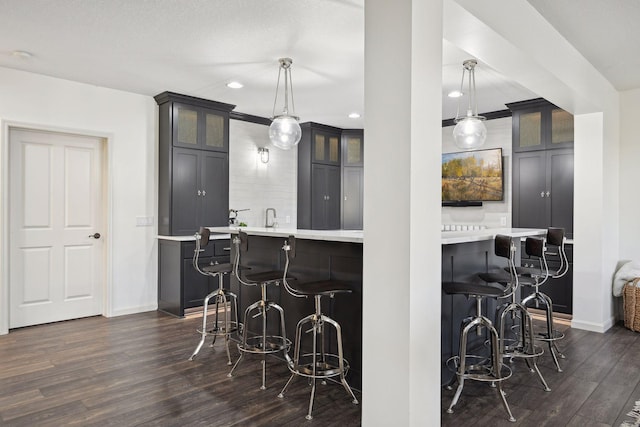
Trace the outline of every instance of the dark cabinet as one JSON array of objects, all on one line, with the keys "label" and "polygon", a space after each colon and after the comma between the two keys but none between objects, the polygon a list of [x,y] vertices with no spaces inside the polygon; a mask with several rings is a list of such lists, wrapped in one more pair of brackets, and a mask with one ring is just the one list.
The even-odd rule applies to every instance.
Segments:
[{"label": "dark cabinet", "polygon": [[229,111],[221,111],[208,108],[174,102],[172,107],[173,121],[173,145],[179,147],[228,152],[229,130]]},{"label": "dark cabinet", "polygon": [[363,170],[364,147],[363,130],[344,130],[342,134],[342,186],[341,203],[342,229],[363,229],[363,203],[364,169]]},{"label": "dark cabinet", "polygon": [[342,174],[342,229],[355,229],[359,230],[363,228],[363,195],[364,177],[363,168],[359,167],[344,167]]},{"label": "dark cabinet", "polygon": [[573,238],[573,182],[574,160],[572,149],[561,149],[557,150],[535,151],[513,154],[513,215],[512,222],[514,227],[536,228],[561,227],[565,229],[567,238]]},{"label": "dark cabinet", "polygon": [[174,201],[171,214],[173,235],[186,235],[194,233],[201,225],[211,226],[227,224],[228,218],[228,155],[224,153],[188,149],[174,148],[173,153],[173,164],[174,170],[171,191]]},{"label": "dark cabinet", "polygon": [[165,92],[155,97],[159,107],[159,183],[158,206],[158,234],[163,235],[191,235],[201,226],[220,226],[227,225],[228,217],[228,188],[229,184],[228,169],[229,113],[235,106],[169,92]]},{"label": "dark cabinet", "polygon": [[342,134],[342,166],[347,167],[361,167],[365,164],[363,162],[364,156],[364,139],[362,130],[344,130]]},{"label": "dark cabinet", "polygon": [[340,167],[321,164],[313,164],[311,181],[312,183],[312,200],[311,229],[340,229]]},{"label": "dark cabinet", "polygon": [[552,149],[573,147],[574,134],[573,116],[569,113],[543,99],[535,99],[506,105],[512,110],[512,129],[513,151],[517,152]]},{"label": "dark cabinet", "polygon": [[301,229],[339,229],[341,221],[341,170],[340,166],[341,152],[340,141],[342,129],[310,122],[309,122],[301,124],[302,132],[302,138],[298,146],[298,199],[297,226]]},{"label": "dark cabinet", "polygon": [[312,158],[312,163],[320,163],[340,166],[341,160],[341,135],[339,131],[323,128],[324,129],[311,128]]},{"label": "dark cabinet", "polygon": [[[197,272],[193,266],[193,258],[195,247],[195,241],[185,241],[160,239],[158,249],[159,254],[158,277],[158,309],[171,314],[182,317],[190,309],[202,306],[204,297],[218,287],[218,279],[205,276]],[[218,263],[228,263],[230,259],[230,239],[211,240],[198,259],[201,266]],[[229,289],[229,275],[224,275],[224,282],[225,288]]]},{"label": "dark cabinet", "polygon": [[298,211],[297,226],[302,229],[362,229],[363,197],[363,131],[355,129],[344,130],[316,123],[302,123],[302,138],[298,148]]}]

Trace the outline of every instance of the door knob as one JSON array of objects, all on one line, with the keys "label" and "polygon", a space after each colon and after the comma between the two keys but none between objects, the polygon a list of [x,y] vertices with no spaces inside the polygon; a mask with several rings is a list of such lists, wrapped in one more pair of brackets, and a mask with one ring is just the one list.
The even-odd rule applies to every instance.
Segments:
[{"label": "door knob", "polygon": [[99,239],[101,237],[100,233],[94,233],[94,234],[87,236],[90,238]]}]

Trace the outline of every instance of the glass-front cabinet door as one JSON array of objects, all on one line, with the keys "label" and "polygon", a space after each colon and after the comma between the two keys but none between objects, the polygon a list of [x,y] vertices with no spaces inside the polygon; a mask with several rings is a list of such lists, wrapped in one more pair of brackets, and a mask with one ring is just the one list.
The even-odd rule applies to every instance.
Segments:
[{"label": "glass-front cabinet door", "polygon": [[342,135],[342,166],[363,166],[363,156],[364,152],[363,143],[363,132],[360,130],[345,130]]},{"label": "glass-front cabinet door", "polygon": [[228,129],[227,125],[228,121],[227,113],[189,105],[175,103],[173,110],[173,130],[174,134],[173,145],[188,148],[195,148],[216,151],[228,152]]},{"label": "glass-front cabinet door", "polygon": [[312,139],[313,147],[312,154],[313,156],[312,161],[315,163],[322,163],[327,164],[340,165],[340,135],[314,130]]}]

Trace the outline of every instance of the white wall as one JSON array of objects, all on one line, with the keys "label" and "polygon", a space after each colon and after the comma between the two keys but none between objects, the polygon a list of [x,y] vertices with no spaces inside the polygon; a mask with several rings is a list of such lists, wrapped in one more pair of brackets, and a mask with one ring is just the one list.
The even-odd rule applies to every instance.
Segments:
[{"label": "white wall", "polygon": [[621,114],[620,157],[619,161],[620,197],[620,214],[619,225],[622,232],[620,238],[620,260],[640,261],[640,193],[638,189],[638,182],[640,166],[640,148],[638,126],[638,118],[640,114],[640,89],[621,92],[620,110]]},{"label": "white wall", "polygon": [[[511,227],[512,221],[512,121],[511,117],[486,121],[487,137],[485,144],[480,149],[502,148],[504,177],[504,200],[497,202],[484,202],[482,207],[442,207],[442,224],[479,225],[484,225],[490,228],[503,227]],[[461,151],[454,143],[452,134],[454,126],[442,127],[442,152],[447,153]],[[505,219],[506,224],[502,225],[501,220]]]},{"label": "white wall", "polygon": [[[249,226],[256,226],[260,227],[265,225],[265,209],[271,207],[276,209],[277,215],[277,221],[280,228],[296,228],[297,220],[297,147],[288,151],[279,149],[270,144],[268,136],[268,126],[237,120],[230,120],[229,166],[229,209],[251,209],[247,211],[238,213],[238,220],[245,222]],[[265,147],[269,149],[270,158],[267,164],[262,163],[257,152],[259,147]]]},{"label": "white wall", "polygon": [[[109,226],[103,233],[108,247],[108,282],[111,286],[107,295],[105,315],[116,315],[155,309],[157,305],[157,264],[156,227],[136,227],[136,216],[150,216],[155,218],[157,210],[157,109],[154,98],[4,68],[0,68],[0,118],[5,125],[19,124],[28,127],[63,130],[69,132],[107,137],[108,169]],[[7,144],[7,135],[3,132],[1,144]],[[3,204],[7,202],[7,193],[0,198]],[[6,289],[8,284],[0,281],[0,288]],[[0,188],[7,188],[5,181]],[[3,235],[2,242],[8,237]],[[0,212],[5,212],[5,205]]]}]

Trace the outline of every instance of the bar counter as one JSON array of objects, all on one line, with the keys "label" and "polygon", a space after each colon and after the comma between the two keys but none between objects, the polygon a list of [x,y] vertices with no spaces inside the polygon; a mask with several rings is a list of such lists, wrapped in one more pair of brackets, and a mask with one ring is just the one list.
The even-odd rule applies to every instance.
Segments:
[{"label": "bar counter", "polygon": [[[327,303],[326,313],[340,323],[343,329],[344,352],[351,365],[348,381],[357,389],[361,389],[362,343],[362,249],[365,238],[363,231],[337,230],[306,230],[279,228],[241,227],[249,236],[249,250],[241,261],[256,271],[284,268],[284,254],[281,248],[287,236],[294,235],[297,240],[297,256],[290,272],[301,282],[332,278],[350,283],[353,293],[339,296]],[[493,240],[498,233],[518,238],[546,235],[545,229],[494,228],[490,229],[459,231],[442,231],[442,281],[479,281],[475,274],[503,268],[507,261],[495,257]],[[444,363],[448,358],[457,353],[459,326],[462,319],[473,313],[475,304],[464,297],[442,294],[442,367],[441,377],[443,384],[448,382],[453,375],[446,367]],[[313,301],[291,297],[283,287],[278,288],[272,287],[269,291],[269,298],[284,307],[288,336],[291,340],[298,320],[313,312]],[[239,296],[241,311],[260,298],[258,287],[241,286],[233,276],[230,289]],[[238,233],[239,227],[210,227],[211,233],[219,233],[233,236]],[[484,307],[490,314],[495,308],[495,303],[491,302]],[[520,263],[520,245],[517,245],[516,262]],[[233,260],[235,248],[231,245]]]}]

